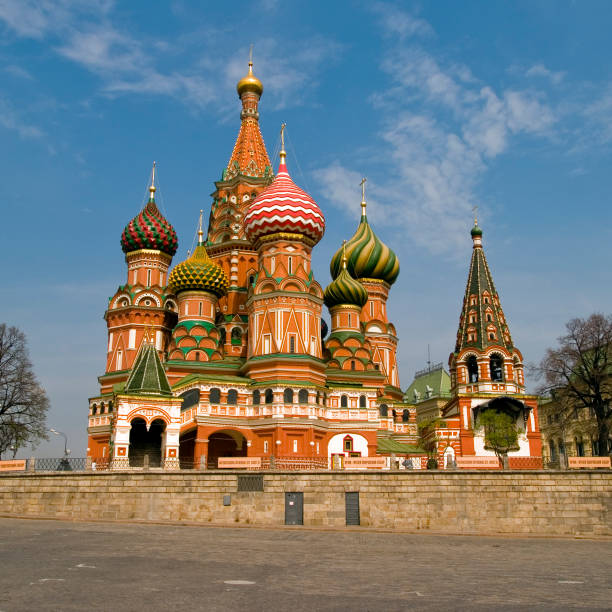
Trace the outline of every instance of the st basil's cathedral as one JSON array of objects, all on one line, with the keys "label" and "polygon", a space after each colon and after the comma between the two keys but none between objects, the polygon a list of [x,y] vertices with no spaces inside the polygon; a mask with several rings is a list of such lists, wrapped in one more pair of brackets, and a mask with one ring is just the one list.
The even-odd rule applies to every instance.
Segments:
[{"label": "st basil's cathedral", "polygon": [[[420,371],[406,393],[401,390],[396,359],[398,339],[395,327],[387,318],[387,300],[401,269],[395,252],[380,240],[368,222],[366,198],[362,188],[361,220],[352,238],[340,246],[330,262],[331,281],[324,290],[311,270],[311,251],[325,235],[325,216],[313,198],[296,184],[289,173],[281,128],[280,162],[275,174],[259,128],[259,102],[264,90],[249,61],[249,72],[236,86],[242,104],[240,129],[229,161],[214,189],[206,237],[200,215],[197,244],[186,260],[171,267],[178,245],[177,233],[157,207],[154,166],[148,203],[126,226],[120,238],[127,266],[127,278],[110,299],[104,316],[108,330],[106,370],[99,378],[100,392],[89,400],[88,455],[95,464],[119,469],[147,465],[169,469],[217,468],[220,458],[259,458],[261,466],[294,469],[341,469],[350,458],[384,458],[386,468],[424,468],[429,460],[442,467],[452,466],[457,457],[494,455],[477,424],[478,415],[489,409],[505,412],[515,419],[520,441],[509,454],[510,467],[539,468],[542,462],[536,397],[525,393],[522,354],[513,344],[482,246],[482,231],[476,223],[472,230],[472,256],[455,347],[449,361],[449,374],[440,366]],[[330,330],[322,318],[324,304],[329,311]]]}]

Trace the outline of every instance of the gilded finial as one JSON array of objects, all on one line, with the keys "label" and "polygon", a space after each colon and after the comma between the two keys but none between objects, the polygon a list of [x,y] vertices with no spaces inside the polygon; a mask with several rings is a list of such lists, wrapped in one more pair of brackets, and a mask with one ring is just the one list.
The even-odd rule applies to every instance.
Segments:
[{"label": "gilded finial", "polygon": [[155,183],[155,177],[156,163],[154,160],[153,164],[152,173],[151,184],[149,188],[150,194],[150,201],[154,201],[154,195],[156,190]]},{"label": "gilded finial", "polygon": [[346,255],[346,242],[347,244],[346,238],[343,242],[342,249],[343,249],[342,260],[342,265],[343,269],[346,269],[347,260]]},{"label": "gilded finial", "polygon": [[253,60],[253,44],[250,45],[249,54],[249,74],[252,74]]},{"label": "gilded finial", "polygon": [[286,127],[286,123],[282,123],[281,126],[280,136],[281,140],[281,148],[279,156],[280,156],[280,164],[285,164],[286,158],[285,144],[284,137],[284,132]]},{"label": "gilded finial", "polygon": [[260,80],[255,77],[253,73],[253,44],[250,45],[249,56],[248,71],[247,75],[240,80],[237,85],[237,91],[240,97],[246,92],[251,92],[256,94],[260,97],[263,92],[263,86]]},{"label": "gilded finial", "polygon": [[478,226],[477,216],[478,206],[474,206],[472,209],[472,210],[474,214],[474,225],[475,227]]},{"label": "gilded finial", "polygon": [[202,223],[203,211],[201,208],[199,217],[198,238],[198,244],[203,244],[203,236]]},{"label": "gilded finial", "polygon": [[366,207],[367,205],[365,195],[365,184],[367,180],[364,176],[360,183],[362,190],[362,199],[361,203],[362,213],[362,217],[366,217]]}]

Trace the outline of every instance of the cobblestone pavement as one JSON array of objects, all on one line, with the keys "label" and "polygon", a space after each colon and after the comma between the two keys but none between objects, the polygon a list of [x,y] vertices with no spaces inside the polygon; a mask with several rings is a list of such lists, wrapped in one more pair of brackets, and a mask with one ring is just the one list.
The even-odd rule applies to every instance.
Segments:
[{"label": "cobblestone pavement", "polygon": [[295,529],[225,528],[209,527],[0,519],[0,612],[43,610],[206,610],[291,611],[342,610],[346,611],[445,610],[563,610],[573,608],[596,610],[612,609],[612,541],[526,538],[467,537],[360,531],[319,531]]}]

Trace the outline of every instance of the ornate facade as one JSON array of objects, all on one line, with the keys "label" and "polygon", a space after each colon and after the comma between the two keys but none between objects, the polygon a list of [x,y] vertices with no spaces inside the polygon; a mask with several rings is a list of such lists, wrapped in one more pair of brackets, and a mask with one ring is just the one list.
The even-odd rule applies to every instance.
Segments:
[{"label": "ornate facade", "polygon": [[[248,74],[236,86],[242,104],[240,129],[231,157],[213,193],[206,238],[200,213],[197,248],[186,260],[170,267],[178,247],[177,234],[155,205],[155,168],[147,204],[123,231],[121,242],[127,265],[127,278],[109,302],[105,317],[108,329],[106,373],[99,377],[100,393],[89,400],[88,456],[120,467],[150,464],[168,468],[217,466],[218,457],[260,457],[264,464],[315,467],[339,467],[347,457],[424,456],[416,423],[416,402],[403,397],[396,358],[398,339],[394,324],[388,320],[386,304],[400,270],[396,254],[376,236],[368,221],[364,188],[361,220],[353,237],[340,247],[330,263],[331,283],[323,290],[311,269],[311,253],[325,233],[325,216],[314,200],[291,179],[283,145],[277,172],[273,171],[259,127],[259,102],[264,88],[249,65]],[[456,427],[456,453],[480,452],[462,411],[475,397],[523,393],[522,358],[513,346],[477,239],[456,350],[451,360],[453,396],[443,413]],[[474,358],[478,368],[478,381],[470,379]],[[329,311],[330,329],[323,319],[325,306]],[[503,381],[496,379],[501,366]]]}]

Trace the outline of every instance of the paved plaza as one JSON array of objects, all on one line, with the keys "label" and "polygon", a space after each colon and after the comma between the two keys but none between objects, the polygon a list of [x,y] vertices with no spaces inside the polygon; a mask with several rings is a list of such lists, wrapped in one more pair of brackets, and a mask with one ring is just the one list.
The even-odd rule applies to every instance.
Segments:
[{"label": "paved plaza", "polygon": [[353,611],[438,610],[562,610],[572,608],[595,610],[612,609],[612,540],[589,540],[442,536],[353,530],[317,531],[302,528],[292,529],[224,528],[146,524],[82,523],[38,520],[0,519],[0,612],[31,610],[165,610],[169,609],[275,611],[349,610]]}]

